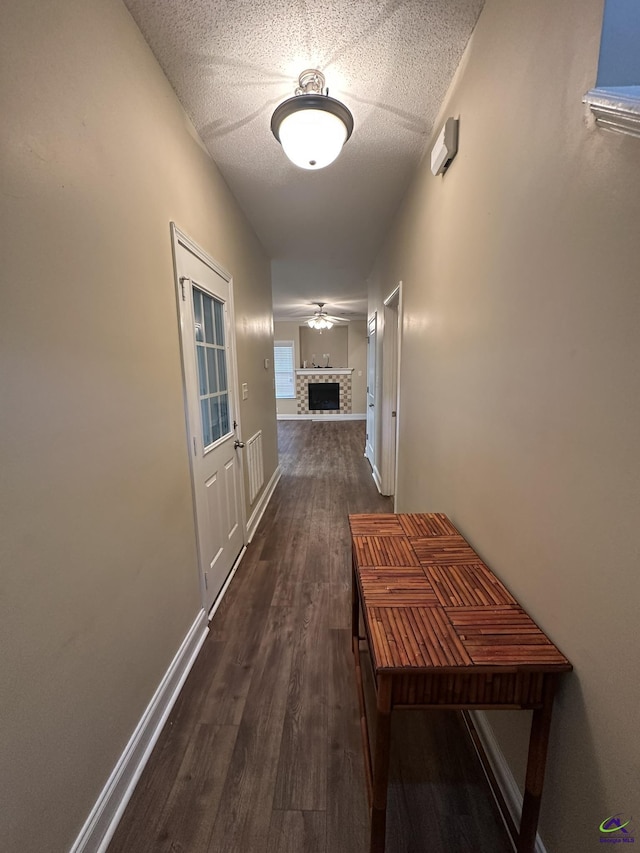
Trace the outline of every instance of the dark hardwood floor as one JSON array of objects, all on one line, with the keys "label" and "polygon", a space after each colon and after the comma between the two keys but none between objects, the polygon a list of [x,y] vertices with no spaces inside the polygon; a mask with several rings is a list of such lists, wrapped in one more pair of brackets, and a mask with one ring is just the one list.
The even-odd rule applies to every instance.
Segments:
[{"label": "dark hardwood floor", "polygon": [[[259,528],[211,625],[211,631],[144,771],[109,848],[109,853],[349,853],[367,853],[368,817],[350,633],[350,547],[347,513],[391,511],[390,502],[378,494],[363,454],[364,426],[363,422],[280,422],[280,459],[283,475]],[[512,849],[459,716],[452,712],[398,712],[395,719],[387,837],[387,853],[511,853]]]}]

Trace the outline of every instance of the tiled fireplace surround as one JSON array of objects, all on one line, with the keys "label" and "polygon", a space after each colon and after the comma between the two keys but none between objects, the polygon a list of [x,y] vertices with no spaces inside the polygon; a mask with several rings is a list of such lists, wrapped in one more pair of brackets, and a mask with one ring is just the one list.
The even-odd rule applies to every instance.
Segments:
[{"label": "tiled fireplace surround", "polygon": [[[352,414],[352,368],[338,369],[302,369],[296,370],[296,381],[297,415],[312,415],[327,416],[339,414]],[[339,410],[310,410],[308,406],[308,383],[339,383],[339,399],[340,405]]]}]

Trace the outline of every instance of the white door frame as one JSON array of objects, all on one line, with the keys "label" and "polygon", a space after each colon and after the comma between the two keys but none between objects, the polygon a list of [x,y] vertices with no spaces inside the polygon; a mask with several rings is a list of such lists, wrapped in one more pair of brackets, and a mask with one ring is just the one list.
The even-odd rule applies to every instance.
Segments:
[{"label": "white door frame", "polygon": [[380,477],[376,464],[377,447],[378,415],[376,405],[378,394],[378,312],[374,311],[367,321],[367,387],[366,402],[367,406],[366,421],[366,432],[365,455],[371,465],[373,477],[379,490],[380,488]]},{"label": "white door frame", "polygon": [[[192,372],[187,366],[187,357],[186,346],[191,347],[191,333],[184,328],[185,318],[182,308],[183,288],[178,268],[177,248],[180,243],[224,279],[229,285],[229,299],[228,303],[229,319],[228,339],[230,344],[229,351],[230,357],[227,364],[229,386],[233,388],[233,410],[229,414],[235,426],[236,438],[242,442],[242,433],[240,415],[236,343],[233,278],[229,272],[175,225],[175,222],[170,223],[179,330],[183,391],[183,400],[192,495],[192,500],[200,580],[201,599],[204,605],[207,601],[207,595],[203,562],[203,556],[200,552],[196,491],[196,478],[194,468],[194,456],[197,438],[191,426],[187,388],[187,383]],[[243,453],[238,453],[238,461],[240,473],[239,482],[242,535],[243,546],[209,614],[209,619],[213,615],[229,584],[246,549],[248,542],[244,487],[244,462]]]},{"label": "white door frame", "polygon": [[384,300],[384,319],[382,341],[382,415],[381,470],[382,494],[394,496],[394,512],[396,507],[398,474],[397,469],[399,425],[400,419],[400,391],[402,328],[402,280]]}]

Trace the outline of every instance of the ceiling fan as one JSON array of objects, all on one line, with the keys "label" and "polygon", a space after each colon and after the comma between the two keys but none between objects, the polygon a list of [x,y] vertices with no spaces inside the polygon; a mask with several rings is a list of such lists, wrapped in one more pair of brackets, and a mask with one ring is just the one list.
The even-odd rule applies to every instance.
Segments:
[{"label": "ceiling fan", "polygon": [[330,329],[336,323],[347,323],[350,321],[345,318],[341,318],[329,315],[324,309],[326,303],[322,302],[316,302],[312,304],[318,305],[318,309],[311,318],[307,320],[307,324],[310,328],[319,330]]}]

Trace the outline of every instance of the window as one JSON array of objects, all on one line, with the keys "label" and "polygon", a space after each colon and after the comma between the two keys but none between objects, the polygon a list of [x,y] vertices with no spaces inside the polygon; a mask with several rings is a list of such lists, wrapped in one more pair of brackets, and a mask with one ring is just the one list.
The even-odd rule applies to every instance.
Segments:
[{"label": "window", "polygon": [[274,341],[274,348],[275,395],[277,399],[288,398],[295,398],[294,347],[294,341]]},{"label": "window", "polygon": [[605,0],[604,13],[596,87],[585,94],[584,100],[590,107],[599,125],[608,129],[639,137],[640,133],[640,52],[637,47],[640,36],[640,5],[637,0]]},{"label": "window", "polygon": [[637,0],[606,0],[603,21],[598,70],[596,84],[598,88],[636,87],[640,86],[640,51],[638,47],[638,39],[640,35],[640,5]]}]

